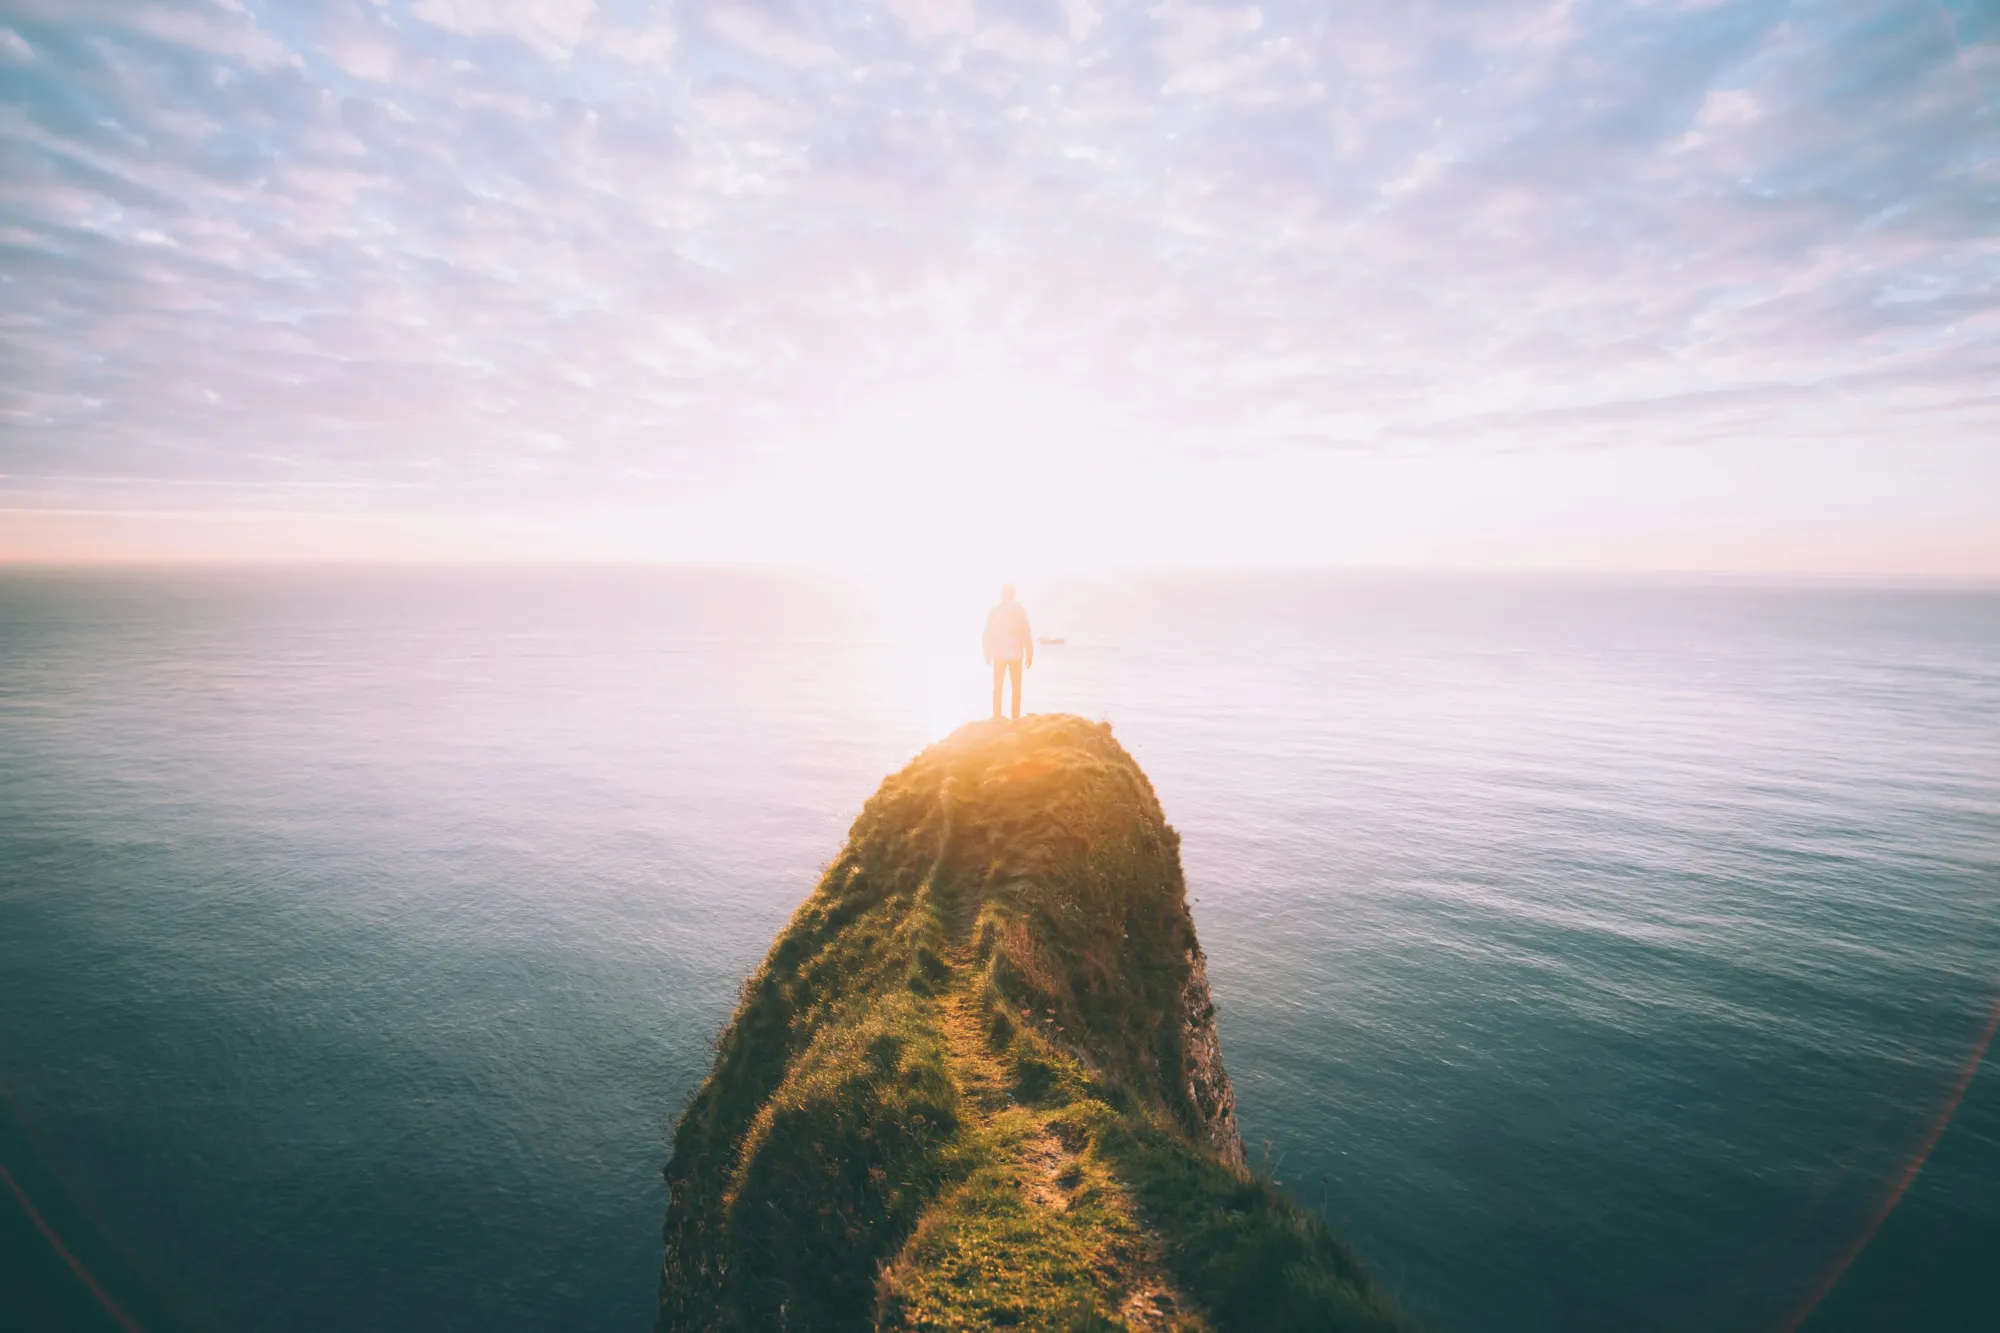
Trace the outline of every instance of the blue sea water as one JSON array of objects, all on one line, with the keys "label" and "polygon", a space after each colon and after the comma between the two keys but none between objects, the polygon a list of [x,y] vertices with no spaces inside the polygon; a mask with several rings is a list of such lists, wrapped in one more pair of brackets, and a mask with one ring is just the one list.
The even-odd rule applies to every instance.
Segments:
[{"label": "blue sea water", "polygon": [[[1250,1156],[1339,1229],[1413,1312],[1438,1330],[1774,1330],[1789,1327],[1837,1275],[1808,1330],[2000,1328],[2000,1069],[1974,1063],[2000,994],[2000,594],[1971,590],[1220,575],[1025,586],[1047,646],[1028,678],[1028,706],[1107,718],[1153,779],[1182,845]],[[861,589],[809,576],[705,571],[382,570],[0,575],[0,1167],[0,1327],[114,1327],[43,1233],[52,1230],[140,1326],[224,1330],[643,1330],[652,1316],[667,1125],[703,1074],[735,994],[881,777],[981,701],[977,604],[966,606],[962,662]],[[1840,1266],[1907,1186],[1843,1277]]]}]

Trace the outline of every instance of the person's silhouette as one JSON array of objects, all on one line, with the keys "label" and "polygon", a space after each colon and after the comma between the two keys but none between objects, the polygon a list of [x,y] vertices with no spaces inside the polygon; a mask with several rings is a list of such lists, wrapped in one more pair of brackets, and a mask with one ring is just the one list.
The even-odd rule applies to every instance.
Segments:
[{"label": "person's silhouette", "polygon": [[984,657],[993,669],[993,718],[1000,719],[1003,679],[1012,674],[1011,716],[1018,721],[1021,708],[1022,676],[1024,666],[1032,666],[1034,654],[1032,631],[1025,609],[1015,600],[1015,588],[1010,584],[1002,588],[1000,601],[988,612],[983,641]]}]

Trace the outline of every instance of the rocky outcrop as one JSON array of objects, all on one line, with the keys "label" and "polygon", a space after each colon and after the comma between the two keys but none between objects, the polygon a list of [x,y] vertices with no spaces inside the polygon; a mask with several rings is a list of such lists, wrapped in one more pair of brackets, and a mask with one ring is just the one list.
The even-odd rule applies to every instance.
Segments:
[{"label": "rocky outcrop", "polygon": [[1051,1329],[1391,1329],[1404,1325],[1350,1254],[1278,1190],[1246,1170],[1203,957],[1187,905],[1177,842],[1144,775],[1104,726],[1062,715],[965,727],[886,780],[855,822],[848,841],[750,981],[718,1047],[715,1069],[684,1111],[674,1135],[658,1326],[665,1330]]},{"label": "rocky outcrop", "polygon": [[1179,1011],[1187,1048],[1188,1095],[1205,1129],[1205,1139],[1220,1158],[1238,1167],[1246,1165],[1235,1113],[1235,1096],[1221,1061],[1220,1044],[1215,1025],[1215,1011],[1207,978],[1204,957],[1197,947],[1189,951],[1187,979],[1182,988]]}]

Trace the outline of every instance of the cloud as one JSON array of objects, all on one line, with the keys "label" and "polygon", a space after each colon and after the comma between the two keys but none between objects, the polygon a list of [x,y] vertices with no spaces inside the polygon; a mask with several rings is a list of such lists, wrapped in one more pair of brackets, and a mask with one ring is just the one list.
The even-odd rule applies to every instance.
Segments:
[{"label": "cloud", "polygon": [[901,20],[915,36],[926,39],[971,32],[976,25],[976,7],[972,0],[884,0],[884,8]]},{"label": "cloud", "polygon": [[646,66],[663,66],[669,63],[679,46],[679,32],[670,20],[660,19],[639,27],[627,29],[603,28],[596,33],[597,48],[609,58],[630,64]]},{"label": "cloud", "polygon": [[144,37],[161,44],[212,57],[243,62],[264,69],[297,61],[297,56],[256,23],[239,5],[227,0],[192,0],[182,5],[155,0],[16,0],[10,7],[17,37],[23,28],[45,30],[52,25],[70,34],[121,33]]},{"label": "cloud", "polygon": [[410,13],[428,24],[470,37],[499,37],[517,40],[552,58],[565,58],[579,45],[598,15],[596,0],[417,0]]},{"label": "cloud", "polygon": [[404,46],[399,34],[382,20],[380,8],[363,0],[329,0],[319,11],[315,33],[317,50],[349,76],[372,82],[387,82],[396,76],[401,66]]},{"label": "cloud", "polygon": [[749,3],[725,3],[708,6],[704,12],[706,27],[745,54],[784,69],[805,69],[834,62],[839,58],[834,50],[809,36],[803,25],[786,12]]},{"label": "cloud", "polygon": [[1886,456],[1911,429],[1994,436],[2000,410],[2000,259],[1990,229],[2000,191],[1987,86],[2000,71],[2000,21],[1958,10],[1954,28],[1890,3],[1805,15],[1750,2],[1608,11],[1538,0],[1480,6],[1019,2],[641,3],[348,0],[307,10],[33,2],[0,28],[0,498],[84,507],[145,477],[264,505],[275,487],[353,505],[420,494],[465,507],[756,494],[837,455],[857,477],[901,465],[914,441],[1027,434],[1092,467],[1243,469],[1315,455],[1509,455],[1789,437],[1872,441]]}]

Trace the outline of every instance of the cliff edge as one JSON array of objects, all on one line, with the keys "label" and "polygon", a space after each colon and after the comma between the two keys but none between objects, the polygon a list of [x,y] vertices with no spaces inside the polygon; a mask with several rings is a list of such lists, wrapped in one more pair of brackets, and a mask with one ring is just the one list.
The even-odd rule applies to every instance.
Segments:
[{"label": "cliff edge", "polygon": [[846,845],[745,986],[710,1073],[674,1131],[658,1327],[663,1330],[1041,1329],[1046,1330],[1377,1330],[1405,1326],[1343,1246],[1278,1190],[1246,1171],[1204,967],[1185,895],[1177,841],[1145,776],[1105,727],[1061,714],[966,726],[886,780],[855,822]]}]

